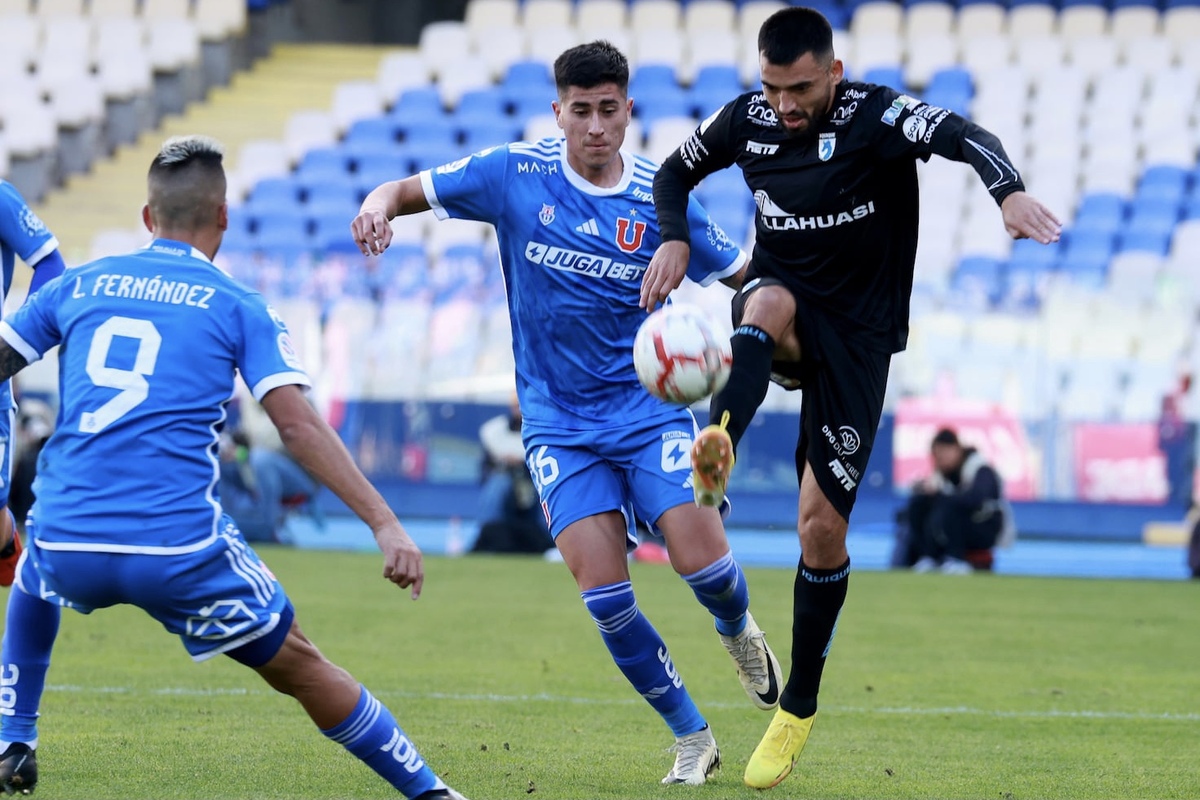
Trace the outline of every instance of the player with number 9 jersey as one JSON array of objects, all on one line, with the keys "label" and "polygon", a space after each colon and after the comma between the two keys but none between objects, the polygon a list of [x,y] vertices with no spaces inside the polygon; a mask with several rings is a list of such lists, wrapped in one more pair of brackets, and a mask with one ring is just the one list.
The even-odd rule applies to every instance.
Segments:
[{"label": "player with number 9 jersey", "polygon": [[37,479],[36,542],[42,549],[142,553],[181,553],[204,548],[216,540],[222,512],[215,490],[219,476],[218,437],[239,369],[257,400],[279,385],[309,385],[284,325],[259,294],[239,285],[195,247],[161,238],[133,254],[104,258],[69,271],[48,284],[0,326],[0,335],[31,363],[69,337],[72,344],[59,354],[61,403],[57,428],[43,450]]}]

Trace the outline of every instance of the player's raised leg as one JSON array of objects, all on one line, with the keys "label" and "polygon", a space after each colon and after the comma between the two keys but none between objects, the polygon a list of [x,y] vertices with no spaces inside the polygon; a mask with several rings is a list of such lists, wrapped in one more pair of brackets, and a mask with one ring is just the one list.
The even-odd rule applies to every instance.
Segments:
[{"label": "player's raised leg", "polygon": [[391,712],[345,670],[327,660],[293,623],[277,652],[264,664],[254,667],[273,688],[296,699],[326,736],[342,745],[407,797],[425,800],[462,798],[448,787],[425,763],[415,746],[400,727]]},{"label": "player's raised leg", "polygon": [[762,789],[773,787],[787,777],[805,745],[815,719],[820,680],[847,593],[850,564],[846,548],[847,520],[832,504],[817,480],[812,465],[802,462],[805,466],[801,483],[799,510],[799,532],[802,554],[794,586],[793,613],[792,668],[774,719],[748,762],[744,777],[747,786]]},{"label": "player's raised leg", "polygon": [[661,637],[638,607],[629,578],[627,557],[628,523],[620,511],[608,511],[569,523],[554,539],[579,587],[583,600],[616,664],[631,684],[661,716],[676,737],[676,761],[662,783],[700,785],[719,767],[720,755],[711,730],[689,695]]},{"label": "player's raised leg", "polygon": [[728,479],[734,463],[736,447],[766,395],[771,375],[771,361],[800,361],[801,347],[795,332],[796,301],[785,287],[771,280],[755,279],[743,286],[734,300],[734,313],[738,323],[731,340],[732,364],[730,376],[724,388],[713,396],[710,407],[710,423],[697,437],[692,448],[693,488],[697,505],[718,506],[724,498]]},{"label": "player's raised leg", "polygon": [[689,585],[700,602],[712,615],[721,641],[735,662],[739,679],[751,702],[760,709],[769,710],[778,706],[782,681],[780,666],[749,610],[749,589],[743,570],[730,552],[723,525],[717,510],[682,504],[668,509],[659,518],[656,524],[666,539],[673,567]]}]

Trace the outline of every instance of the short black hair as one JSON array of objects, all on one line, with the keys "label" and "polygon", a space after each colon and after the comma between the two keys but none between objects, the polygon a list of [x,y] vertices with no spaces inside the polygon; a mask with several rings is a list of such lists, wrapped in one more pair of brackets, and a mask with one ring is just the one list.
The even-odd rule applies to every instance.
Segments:
[{"label": "short black hair", "polygon": [[932,441],[932,446],[945,445],[960,446],[960,441],[955,431],[949,428],[941,428],[935,435]]},{"label": "short black hair", "polygon": [[812,53],[816,61],[823,64],[830,62],[834,57],[832,28],[825,16],[815,9],[804,7],[791,7],[780,10],[766,19],[760,28],[758,39],[758,52],[771,64],[783,66],[790,65],[807,53]]},{"label": "short black hair", "polygon": [[160,227],[193,230],[215,223],[218,209],[224,204],[227,185],[223,162],[224,148],[217,140],[204,136],[192,135],[172,137],[165,142],[151,164],[148,174],[148,203]]},{"label": "short black hair", "polygon": [[561,97],[572,86],[588,89],[607,83],[615,83],[623,94],[628,94],[629,74],[628,60],[620,50],[606,40],[597,40],[565,50],[554,62],[554,76],[557,89]]}]

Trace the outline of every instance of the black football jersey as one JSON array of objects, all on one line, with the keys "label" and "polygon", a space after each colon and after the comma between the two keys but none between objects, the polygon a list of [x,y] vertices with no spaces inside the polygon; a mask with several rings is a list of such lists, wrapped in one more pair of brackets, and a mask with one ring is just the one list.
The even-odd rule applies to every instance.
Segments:
[{"label": "black football jersey", "polygon": [[655,202],[664,240],[687,240],[686,196],[707,174],[737,164],[756,201],[756,242],[747,279],[770,276],[784,281],[810,311],[823,313],[839,331],[863,346],[894,353],[905,348],[918,233],[918,182],[915,162],[934,154],[973,165],[998,204],[1009,193],[1024,189],[1020,177],[996,137],[960,115],[878,85],[842,81],[828,117],[817,121],[808,137],[792,138],[781,125],[760,91],[743,94],[713,114],[663,164],[655,180]]}]

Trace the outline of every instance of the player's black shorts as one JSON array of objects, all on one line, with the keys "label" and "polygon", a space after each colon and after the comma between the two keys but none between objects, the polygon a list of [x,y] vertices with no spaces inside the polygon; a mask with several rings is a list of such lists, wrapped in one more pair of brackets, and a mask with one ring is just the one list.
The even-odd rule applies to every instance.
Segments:
[{"label": "player's black shorts", "polygon": [[[797,298],[796,330],[802,349],[802,362],[772,362],[772,379],[789,390],[802,390],[800,432],[796,453],[797,476],[802,479],[805,462],[809,463],[819,486],[838,512],[847,520],[855,502],[858,486],[864,475],[882,413],[890,361],[890,354],[854,345],[834,328],[826,316]],[[751,282],[733,298],[733,322],[735,329],[739,325],[747,296],[765,285],[788,286],[775,278],[762,278]]]}]

